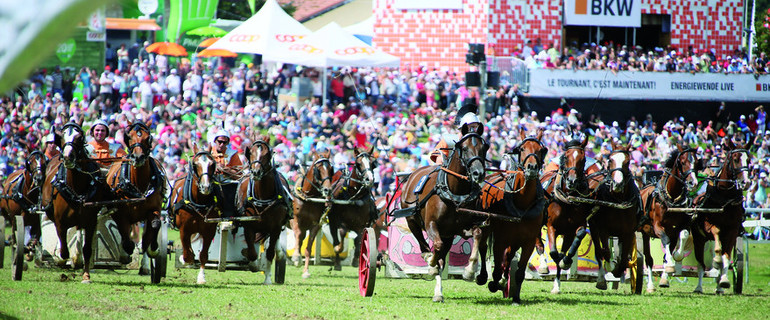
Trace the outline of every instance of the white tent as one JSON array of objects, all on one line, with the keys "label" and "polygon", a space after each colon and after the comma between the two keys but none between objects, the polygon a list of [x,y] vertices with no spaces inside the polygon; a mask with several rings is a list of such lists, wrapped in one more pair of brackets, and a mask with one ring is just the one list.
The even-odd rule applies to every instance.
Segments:
[{"label": "white tent", "polygon": [[262,54],[264,60],[280,61],[280,55],[272,54],[281,48],[310,34],[312,32],[286,13],[275,0],[267,0],[262,8],[252,17],[210,46],[209,49],[223,49],[239,53]]},{"label": "white tent", "polygon": [[400,58],[386,53],[367,44],[343,29],[337,24],[332,22],[310,35],[290,45],[280,53],[280,62],[317,67],[343,66],[360,67],[398,67],[400,63]]},{"label": "white tent", "polygon": [[374,35],[374,16],[372,16],[360,22],[349,26],[343,29],[347,31],[354,35],[358,36],[373,37]]}]

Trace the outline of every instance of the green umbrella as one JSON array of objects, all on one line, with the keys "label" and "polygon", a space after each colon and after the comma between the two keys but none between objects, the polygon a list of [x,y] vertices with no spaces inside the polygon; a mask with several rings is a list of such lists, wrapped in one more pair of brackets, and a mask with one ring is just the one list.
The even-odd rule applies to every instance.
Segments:
[{"label": "green umbrella", "polygon": [[186,32],[187,35],[192,35],[208,37],[221,37],[227,34],[228,32],[222,29],[216,27],[210,26],[200,27]]}]

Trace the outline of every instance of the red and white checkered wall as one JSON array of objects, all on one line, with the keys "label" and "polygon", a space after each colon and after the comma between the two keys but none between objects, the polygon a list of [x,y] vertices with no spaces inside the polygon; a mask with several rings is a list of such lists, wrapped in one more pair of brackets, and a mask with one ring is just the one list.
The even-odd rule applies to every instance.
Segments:
[{"label": "red and white checkered wall", "polygon": [[[405,10],[393,8],[394,0],[374,0],[373,8],[376,19],[374,45],[401,58],[403,67],[425,66],[430,69],[444,67],[457,72],[466,71],[465,56],[467,43],[486,43],[493,49],[496,56],[509,56],[523,45],[526,39],[541,38],[542,43],[562,42],[562,0],[464,0],[462,10],[439,9],[435,10]],[[672,15],[671,36],[671,46],[685,48],[690,45],[701,50],[716,49],[718,55],[728,55],[741,44],[743,0],[642,0],[642,14],[668,14]]]}]

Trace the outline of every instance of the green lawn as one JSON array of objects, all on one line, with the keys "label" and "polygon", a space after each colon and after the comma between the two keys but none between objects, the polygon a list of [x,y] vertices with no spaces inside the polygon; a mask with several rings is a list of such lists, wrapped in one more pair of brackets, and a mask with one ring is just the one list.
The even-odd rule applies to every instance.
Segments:
[{"label": "green lawn", "polygon": [[4,267],[0,272],[0,318],[39,319],[188,319],[192,318],[241,319],[301,318],[348,319],[472,319],[507,318],[584,319],[588,318],[641,319],[724,318],[765,319],[770,299],[770,244],[750,243],[750,284],[745,285],[744,295],[736,296],[730,292],[720,297],[713,294],[715,283],[710,279],[705,282],[703,295],[690,294],[698,279],[693,278],[679,279],[686,282],[674,281],[670,289],[658,289],[654,294],[630,295],[627,284],[619,290],[598,291],[591,283],[563,282],[561,295],[550,295],[551,282],[526,281],[522,292],[523,306],[513,307],[500,293],[492,294],[484,287],[459,280],[444,281],[445,304],[431,303],[434,281],[378,278],[374,297],[366,298],[359,296],[356,268],[346,267],[341,272],[329,271],[329,266],[311,266],[311,279],[301,279],[301,269],[288,267],[285,285],[263,286],[263,274],[243,271],[230,271],[222,273],[207,269],[207,285],[195,284],[197,269],[174,269],[170,262],[167,279],[158,285],[150,284],[149,277],[139,276],[135,272],[98,270],[92,274],[93,284],[80,284],[79,271],[30,267],[20,282],[11,281],[8,247]]}]

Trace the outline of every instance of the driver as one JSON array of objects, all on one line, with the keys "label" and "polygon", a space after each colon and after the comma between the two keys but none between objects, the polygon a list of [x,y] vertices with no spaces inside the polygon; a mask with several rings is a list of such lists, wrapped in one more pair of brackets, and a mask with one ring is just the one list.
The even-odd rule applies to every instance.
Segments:
[{"label": "driver", "polygon": [[237,180],[246,161],[236,150],[229,148],[230,136],[224,129],[219,129],[214,135],[211,144],[211,153],[217,163],[217,170],[223,174],[224,178],[231,180]]},{"label": "driver", "polygon": [[45,143],[44,150],[44,154],[49,161],[60,154],[59,146],[60,142],[60,137],[53,132],[49,133],[51,134],[46,135],[43,142]]},{"label": "driver", "polygon": [[[119,157],[123,157],[127,154],[120,143],[111,143],[105,140],[109,135],[109,128],[107,123],[102,120],[97,120],[91,127],[90,132],[93,139],[87,143],[86,150],[90,159],[101,159]],[[109,167],[112,162],[106,161],[97,161],[102,168]]]},{"label": "driver", "polygon": [[[432,152],[431,151],[430,159],[433,163],[439,165],[443,164],[444,158],[449,156],[451,150],[454,146],[452,145],[460,138],[454,134],[444,134]],[[463,136],[470,132],[477,132],[480,126],[482,125],[477,115],[472,112],[466,112],[459,120],[460,131]]]}]

